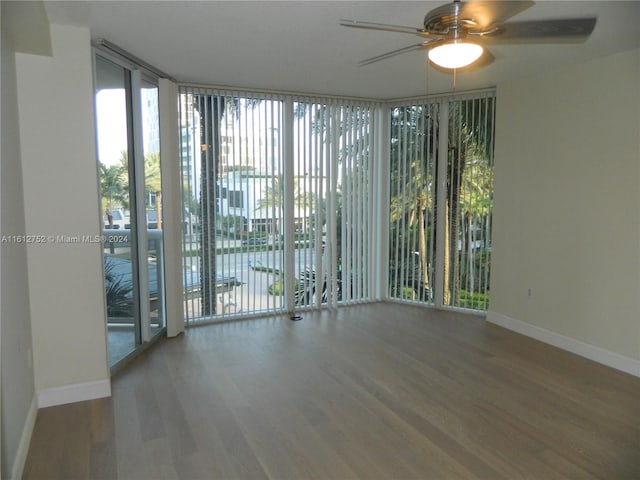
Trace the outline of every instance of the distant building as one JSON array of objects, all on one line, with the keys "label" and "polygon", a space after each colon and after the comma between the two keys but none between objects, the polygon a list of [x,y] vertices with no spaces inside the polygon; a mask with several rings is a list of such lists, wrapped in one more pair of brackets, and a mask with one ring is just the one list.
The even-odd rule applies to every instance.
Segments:
[{"label": "distant building", "polygon": [[[279,196],[278,189],[280,177],[248,170],[229,171],[219,183],[219,206],[221,215],[243,217],[245,221],[245,228],[247,232],[265,232],[271,234],[282,234],[283,226],[279,220],[284,217]],[[298,205],[294,205],[294,219],[296,231],[306,231],[309,226],[309,217],[315,211],[314,207],[319,201],[314,190],[301,190],[298,186],[296,193]],[[301,176],[295,185],[306,185]]]}]

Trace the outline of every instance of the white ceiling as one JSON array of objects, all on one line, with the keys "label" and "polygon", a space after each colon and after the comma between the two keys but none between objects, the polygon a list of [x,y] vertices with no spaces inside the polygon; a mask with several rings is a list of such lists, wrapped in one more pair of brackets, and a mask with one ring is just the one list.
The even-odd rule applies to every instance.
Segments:
[{"label": "white ceiling", "polygon": [[[89,27],[93,38],[105,38],[181,81],[204,84],[388,99],[452,91],[453,75],[425,68],[425,53],[412,52],[364,67],[357,66],[359,61],[394,49],[421,42],[418,37],[406,34],[346,28],[339,26],[339,20],[343,18],[421,27],[425,13],[446,1],[215,1],[211,2],[157,1],[128,2],[110,1],[59,2],[47,1],[45,5],[51,23]],[[528,20],[596,16],[598,20],[594,32],[586,43],[578,45],[515,45],[490,47],[495,59],[491,65],[469,72],[457,74],[456,87],[458,91],[495,86],[498,82],[634,48],[640,47],[640,1],[546,1],[542,0],[512,20]]]}]

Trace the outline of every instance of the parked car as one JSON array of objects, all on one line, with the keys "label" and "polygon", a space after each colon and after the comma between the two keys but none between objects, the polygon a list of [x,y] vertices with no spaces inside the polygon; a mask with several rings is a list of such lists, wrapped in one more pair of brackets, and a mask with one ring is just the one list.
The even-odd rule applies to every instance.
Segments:
[{"label": "parked car", "polygon": [[158,227],[158,212],[155,210],[148,210],[146,211],[147,223],[147,228],[150,229],[157,229]]},{"label": "parked car", "polygon": [[104,217],[104,221],[105,229],[130,229],[130,216],[125,214],[124,210],[120,209],[115,209],[111,212],[112,214],[112,222],[110,222],[108,217],[105,213]]},{"label": "parked car", "polygon": [[267,242],[266,238],[256,237],[251,237],[246,239],[242,240],[241,244],[244,245],[263,245],[267,244]]},{"label": "parked car", "polygon": [[[116,209],[112,211],[112,226],[111,226],[107,215],[105,214],[103,218],[105,229],[131,229],[131,220],[130,215],[121,209]],[[147,229],[158,229],[158,218],[156,210],[146,210],[147,224]]]}]

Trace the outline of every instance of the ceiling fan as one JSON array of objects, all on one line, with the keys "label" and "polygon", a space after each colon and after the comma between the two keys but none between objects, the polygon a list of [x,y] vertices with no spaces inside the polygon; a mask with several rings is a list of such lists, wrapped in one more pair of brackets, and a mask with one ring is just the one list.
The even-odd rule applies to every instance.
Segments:
[{"label": "ceiling fan", "polygon": [[425,16],[422,28],[345,19],[341,20],[340,25],[348,27],[412,34],[427,39],[419,43],[398,49],[361,61],[360,65],[368,65],[406,52],[427,49],[430,62],[445,71],[481,66],[492,62],[495,58],[485,46],[495,44],[541,43],[583,43],[589,36],[597,23],[595,17],[512,22],[506,20],[534,5],[534,1],[480,1],[466,2],[456,0],[431,10]]}]

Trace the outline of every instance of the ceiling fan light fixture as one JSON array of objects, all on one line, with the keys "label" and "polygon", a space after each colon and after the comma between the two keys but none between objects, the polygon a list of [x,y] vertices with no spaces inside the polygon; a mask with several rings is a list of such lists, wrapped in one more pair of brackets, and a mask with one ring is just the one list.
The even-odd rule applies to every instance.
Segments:
[{"label": "ceiling fan light fixture", "polygon": [[428,51],[428,57],[431,62],[443,68],[452,69],[463,68],[473,63],[480,58],[484,52],[484,48],[481,45],[463,40],[453,39],[432,48]]}]

